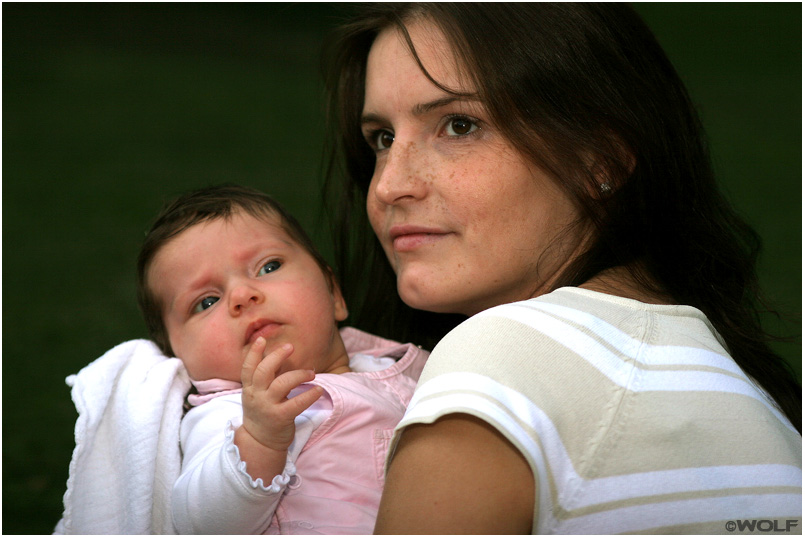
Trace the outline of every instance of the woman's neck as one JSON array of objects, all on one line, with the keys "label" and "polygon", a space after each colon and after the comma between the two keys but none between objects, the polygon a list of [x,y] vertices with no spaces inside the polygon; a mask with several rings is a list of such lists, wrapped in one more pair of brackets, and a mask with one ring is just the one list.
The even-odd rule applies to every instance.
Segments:
[{"label": "woman's neck", "polygon": [[659,286],[654,286],[654,289],[649,289],[644,285],[639,283],[630,269],[624,266],[620,266],[605,270],[578,287],[580,288],[635,300],[649,304],[675,304],[676,302],[673,298],[662,290],[658,290]]}]

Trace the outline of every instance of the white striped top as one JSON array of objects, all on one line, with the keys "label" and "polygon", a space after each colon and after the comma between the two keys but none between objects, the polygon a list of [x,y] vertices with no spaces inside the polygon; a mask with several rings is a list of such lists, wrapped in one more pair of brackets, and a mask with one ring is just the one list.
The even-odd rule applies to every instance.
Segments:
[{"label": "white striped top", "polygon": [[577,288],[564,288],[538,298],[496,307],[473,316],[448,334],[433,350],[407,412],[394,434],[391,453],[403,428],[414,423],[429,423],[451,413],[469,413],[493,425],[523,453],[535,476],[535,501],[532,532],[541,534],[682,533],[724,533],[728,520],[779,520],[778,528],[785,528],[785,520],[799,520],[790,530],[801,534],[802,437],[727,354],[711,324],[699,310],[686,306],[652,305]]}]

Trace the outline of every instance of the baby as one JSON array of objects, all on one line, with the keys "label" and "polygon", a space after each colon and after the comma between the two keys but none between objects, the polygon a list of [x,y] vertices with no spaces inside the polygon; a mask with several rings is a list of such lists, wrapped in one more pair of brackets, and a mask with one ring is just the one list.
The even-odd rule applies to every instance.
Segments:
[{"label": "baby", "polygon": [[145,240],[138,262],[138,298],[150,335],[165,354],[181,358],[197,392],[187,397],[189,407],[181,426],[182,472],[174,487],[172,502],[174,524],[179,533],[204,534],[369,534],[373,529],[383,485],[384,459],[391,432],[402,417],[428,354],[415,346],[398,344],[352,329],[337,329],[349,313],[333,273],[296,220],[265,194],[240,186],[219,186],[191,192],[173,201],[162,211]]}]

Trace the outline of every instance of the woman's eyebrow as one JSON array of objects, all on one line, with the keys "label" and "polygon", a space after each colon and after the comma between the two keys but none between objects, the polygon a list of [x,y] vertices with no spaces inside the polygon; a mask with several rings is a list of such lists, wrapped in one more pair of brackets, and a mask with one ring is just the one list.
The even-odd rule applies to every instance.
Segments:
[{"label": "woman's eyebrow", "polygon": [[361,126],[368,124],[377,123],[384,123],[384,119],[381,115],[373,113],[365,113],[367,114],[362,114],[360,122]]},{"label": "woman's eyebrow", "polygon": [[433,110],[450,104],[456,101],[466,101],[466,98],[455,96],[448,96],[431,101],[415,105],[412,109],[412,114],[415,116],[423,115]]},{"label": "woman's eyebrow", "polygon": [[[448,105],[458,101],[465,102],[478,101],[478,99],[472,97],[456,96],[451,95],[427,102],[418,104],[412,107],[411,114],[415,116],[421,116],[431,111]],[[378,114],[372,113],[366,113],[361,116],[361,125],[372,123],[383,123],[385,118]]]}]

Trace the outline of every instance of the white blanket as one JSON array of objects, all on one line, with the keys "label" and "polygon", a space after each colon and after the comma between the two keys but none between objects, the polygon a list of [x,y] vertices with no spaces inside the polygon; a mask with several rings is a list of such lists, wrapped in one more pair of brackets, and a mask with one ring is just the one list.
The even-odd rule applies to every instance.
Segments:
[{"label": "white blanket", "polygon": [[55,530],[55,534],[175,534],[170,509],[170,499],[173,486],[181,471],[181,458],[179,438],[183,401],[190,387],[188,374],[179,359],[165,357],[150,340],[132,340],[119,345],[67,379],[78,414],[75,430],[76,445],[72,456],[64,502],[64,513]]}]

